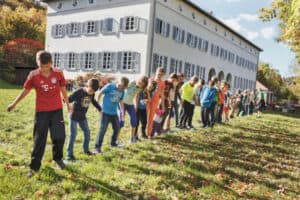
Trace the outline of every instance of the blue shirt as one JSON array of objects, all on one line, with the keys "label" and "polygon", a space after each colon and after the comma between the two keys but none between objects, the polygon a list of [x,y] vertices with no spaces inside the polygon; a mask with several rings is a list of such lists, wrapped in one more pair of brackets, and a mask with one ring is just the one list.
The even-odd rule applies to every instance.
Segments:
[{"label": "blue shirt", "polygon": [[139,94],[138,105],[138,109],[144,109],[142,110],[146,109],[146,105],[142,102],[142,100],[147,99],[147,95],[145,95],[145,94],[142,90]]},{"label": "blue shirt", "polygon": [[201,107],[207,108],[211,107],[211,106],[214,101],[215,96],[217,92],[216,88],[215,87],[209,88],[208,86],[204,86],[200,94],[200,99]]},{"label": "blue shirt", "polygon": [[102,107],[102,112],[109,115],[117,115],[117,110],[119,102],[124,99],[124,91],[122,90],[118,90],[116,84],[112,83],[110,83],[103,87],[100,92],[101,93],[105,96],[103,96]]}]

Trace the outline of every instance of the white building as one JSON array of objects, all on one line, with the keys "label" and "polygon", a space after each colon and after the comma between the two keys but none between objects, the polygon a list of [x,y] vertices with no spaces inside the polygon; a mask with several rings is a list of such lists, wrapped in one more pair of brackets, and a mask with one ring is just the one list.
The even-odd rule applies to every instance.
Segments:
[{"label": "white building", "polygon": [[186,79],[195,74],[207,81],[212,75],[218,75],[220,79],[227,79],[231,84],[232,88],[255,88],[257,68],[259,58],[260,48],[210,14],[200,8],[190,0],[64,0],[53,0],[48,2],[48,15],[46,39],[46,49],[53,53],[55,67],[62,68],[66,77],[71,79],[86,72],[93,72],[108,73],[116,75],[125,75],[132,79],[140,75],[152,75],[158,66],[164,67],[167,75],[173,71],[185,73]]}]

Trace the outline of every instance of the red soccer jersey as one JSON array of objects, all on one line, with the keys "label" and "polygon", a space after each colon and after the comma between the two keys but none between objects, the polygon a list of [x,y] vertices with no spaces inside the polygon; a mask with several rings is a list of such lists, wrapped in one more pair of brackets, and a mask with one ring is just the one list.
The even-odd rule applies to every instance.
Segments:
[{"label": "red soccer jersey", "polygon": [[31,71],[27,78],[27,79],[24,84],[24,88],[27,89],[35,88],[36,92],[36,112],[43,112],[52,111],[60,109],[62,109],[62,101],[60,93],[60,87],[66,86],[66,82],[63,74],[61,70],[51,68],[51,72],[49,76],[47,77],[43,76],[40,71],[39,69],[38,69]]}]

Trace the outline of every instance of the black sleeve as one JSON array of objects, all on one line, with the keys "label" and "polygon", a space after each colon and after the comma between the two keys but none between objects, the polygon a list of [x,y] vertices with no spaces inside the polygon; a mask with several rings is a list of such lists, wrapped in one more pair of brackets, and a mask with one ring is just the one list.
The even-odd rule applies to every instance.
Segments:
[{"label": "black sleeve", "polygon": [[78,89],[71,94],[68,98],[69,102],[71,103],[75,101],[76,99],[80,98],[82,89],[81,87],[80,89]]},{"label": "black sleeve", "polygon": [[95,99],[93,94],[91,101],[94,107],[100,112],[102,111],[102,108],[101,107]]}]

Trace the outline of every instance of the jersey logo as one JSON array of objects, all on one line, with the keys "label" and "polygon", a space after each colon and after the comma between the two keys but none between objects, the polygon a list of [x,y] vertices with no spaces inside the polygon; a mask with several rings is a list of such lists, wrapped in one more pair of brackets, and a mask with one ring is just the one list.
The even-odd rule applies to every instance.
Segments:
[{"label": "jersey logo", "polygon": [[52,79],[51,77],[51,82],[52,84],[56,84],[57,81],[55,77],[53,77]]}]

